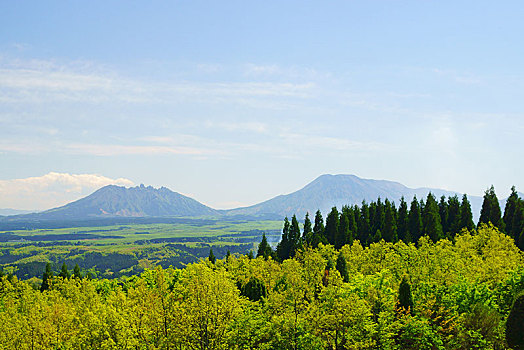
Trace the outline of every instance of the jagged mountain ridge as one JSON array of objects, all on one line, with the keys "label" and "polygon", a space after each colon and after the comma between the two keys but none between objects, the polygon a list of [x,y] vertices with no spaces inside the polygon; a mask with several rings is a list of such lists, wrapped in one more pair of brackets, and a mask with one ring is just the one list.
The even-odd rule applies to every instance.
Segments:
[{"label": "jagged mountain ridge", "polygon": [[109,185],[101,188],[88,196],[63,206],[38,213],[17,216],[22,219],[45,219],[68,220],[102,217],[155,217],[178,216],[195,216],[216,215],[215,210],[191,198],[163,187],[156,189],[150,186],[141,185],[129,188],[113,185]]}]

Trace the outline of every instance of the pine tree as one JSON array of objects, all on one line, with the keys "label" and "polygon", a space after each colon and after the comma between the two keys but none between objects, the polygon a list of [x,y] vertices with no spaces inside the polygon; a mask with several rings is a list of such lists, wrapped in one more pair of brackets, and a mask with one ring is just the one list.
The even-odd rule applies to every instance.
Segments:
[{"label": "pine tree", "polygon": [[521,292],[516,298],[511,309],[506,322],[506,340],[508,345],[512,348],[517,350],[524,349],[524,292]]},{"label": "pine tree", "polygon": [[404,276],[399,286],[399,291],[398,304],[399,308],[402,308],[412,313],[413,311],[413,301],[411,291],[411,287],[407,278]]},{"label": "pine tree", "polygon": [[385,216],[384,227],[382,233],[382,235],[385,241],[394,243],[398,241],[397,230],[396,209],[394,205],[387,198],[384,203],[384,218]]},{"label": "pine tree", "polygon": [[514,229],[513,225],[514,217],[519,205],[519,197],[514,185],[511,189],[511,193],[506,202],[503,219],[505,226],[507,235],[513,238],[518,237],[519,232],[515,232],[519,229]]},{"label": "pine tree", "polygon": [[422,222],[420,206],[419,202],[415,195],[410,205],[410,210],[408,216],[408,224],[409,234],[413,242],[416,243],[422,235]]},{"label": "pine tree", "polygon": [[304,227],[303,231],[302,240],[303,241],[305,245],[311,246],[313,241],[313,233],[311,220],[309,218],[309,213],[306,213],[305,219],[304,222]]},{"label": "pine tree", "polygon": [[67,266],[64,262],[61,268],[61,271],[58,276],[64,278],[62,279],[66,279],[70,278],[70,274],[67,268]]},{"label": "pine tree", "polygon": [[211,263],[214,264],[215,264],[216,260],[216,258],[214,254],[212,249],[210,249],[209,256],[208,258]]},{"label": "pine tree", "polygon": [[443,237],[442,226],[440,220],[438,205],[434,196],[430,191],[427,197],[425,204],[423,215],[423,234],[429,236],[432,241],[436,242]]},{"label": "pine tree", "polygon": [[449,234],[448,220],[449,212],[448,202],[446,200],[446,196],[442,195],[439,202],[438,207],[440,219],[442,227],[443,234],[445,235]]},{"label": "pine tree", "polygon": [[262,281],[255,277],[251,277],[250,279],[243,288],[241,288],[242,295],[246,296],[249,300],[254,301],[258,301],[265,297],[267,293],[267,289]]},{"label": "pine tree", "polygon": [[324,225],[324,221],[321,213],[320,210],[317,210],[315,217],[313,231],[313,240],[312,245],[314,248],[318,247],[319,242],[320,243],[327,243],[327,241],[324,234],[325,229]]},{"label": "pine tree", "polygon": [[382,232],[384,231],[385,221],[385,207],[381,200],[380,196],[375,204],[375,214],[373,218],[372,227],[372,231],[374,232],[378,230]]},{"label": "pine tree", "polygon": [[379,243],[382,238],[382,234],[380,230],[378,230],[373,234],[374,235],[370,237],[369,236],[368,245],[372,243]]},{"label": "pine tree", "polygon": [[228,249],[226,253],[226,262],[230,262],[229,261],[231,257],[231,253],[229,249]]},{"label": "pine tree", "polygon": [[490,188],[485,191],[485,193],[479,220],[478,225],[482,223],[487,223],[491,222],[495,226],[504,232],[504,223],[501,216],[501,211],[498,199],[495,193],[493,184]]},{"label": "pine tree", "polygon": [[513,216],[512,229],[515,234],[514,240],[516,245],[522,250],[524,250],[524,200],[519,198],[517,203],[517,207]]},{"label": "pine tree", "polygon": [[344,282],[349,282],[349,275],[347,269],[347,264],[345,259],[342,255],[340,252],[337,258],[336,265],[337,272],[338,271],[343,279]]},{"label": "pine tree", "polygon": [[474,227],[472,211],[471,210],[471,205],[468,199],[466,194],[464,194],[462,198],[462,200],[460,210],[460,220],[459,229],[461,229],[465,228],[469,230],[473,230]]},{"label": "pine tree", "polygon": [[404,198],[405,197],[401,197],[397,218],[397,230],[398,238],[404,242],[407,243],[411,242],[411,238],[409,234],[408,223],[408,209],[407,204]]},{"label": "pine tree", "polygon": [[82,274],[80,268],[78,264],[75,264],[75,266],[73,272],[73,277],[77,279],[82,279]]},{"label": "pine tree", "polygon": [[446,226],[449,233],[452,238],[460,231],[460,203],[457,195],[448,198],[448,217]]},{"label": "pine tree", "polygon": [[347,212],[347,216],[349,220],[349,228],[350,234],[347,244],[352,245],[357,235],[358,229],[358,227],[354,208],[350,207],[349,207]]},{"label": "pine tree", "polygon": [[50,287],[50,281],[52,278],[53,277],[53,273],[51,268],[51,264],[49,262],[46,264],[45,271],[43,274],[42,283],[40,289],[41,293],[42,292],[49,289]]},{"label": "pine tree", "polygon": [[295,214],[293,215],[290,227],[289,236],[290,251],[290,255],[289,257],[291,258],[295,256],[297,251],[302,248],[302,244],[301,235],[299,224]]},{"label": "pine tree", "polygon": [[265,233],[263,233],[263,236],[261,241],[258,247],[257,255],[257,259],[259,257],[263,257],[266,261],[271,255],[272,257],[273,252],[271,247],[268,243]]},{"label": "pine tree", "polygon": [[329,244],[335,245],[336,237],[338,233],[339,227],[339,213],[336,207],[333,207],[331,211],[328,215],[326,219],[325,235]]}]

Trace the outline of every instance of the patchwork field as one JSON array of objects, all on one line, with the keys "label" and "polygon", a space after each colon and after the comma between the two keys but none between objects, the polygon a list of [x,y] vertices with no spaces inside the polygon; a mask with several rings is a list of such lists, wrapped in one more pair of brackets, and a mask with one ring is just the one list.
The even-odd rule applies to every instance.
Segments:
[{"label": "patchwork field", "polygon": [[189,263],[208,256],[211,248],[217,258],[223,257],[229,249],[231,254],[247,254],[251,249],[256,256],[256,247],[265,232],[269,242],[277,242],[280,238],[282,221],[247,221],[235,220],[229,221],[202,219],[179,220],[175,223],[135,223],[100,226],[89,226],[37,229],[23,229],[0,231],[0,267],[7,273],[14,273],[18,278],[27,279],[41,276],[47,262],[51,262],[54,270],[58,271],[64,262],[71,271],[77,263],[85,274],[89,273],[93,276],[111,278],[136,274],[153,265],[182,267]]}]

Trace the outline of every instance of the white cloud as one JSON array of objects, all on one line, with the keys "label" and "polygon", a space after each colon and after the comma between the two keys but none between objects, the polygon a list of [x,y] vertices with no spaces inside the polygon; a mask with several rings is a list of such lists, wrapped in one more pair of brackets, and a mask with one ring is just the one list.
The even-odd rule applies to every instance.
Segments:
[{"label": "white cloud", "polygon": [[98,174],[75,174],[51,172],[43,176],[18,179],[4,180],[0,180],[0,208],[24,209],[29,210],[44,210],[63,205],[67,203],[78,199],[91,193],[101,187],[112,184],[123,186],[134,186],[133,181],[125,178],[112,179]]}]

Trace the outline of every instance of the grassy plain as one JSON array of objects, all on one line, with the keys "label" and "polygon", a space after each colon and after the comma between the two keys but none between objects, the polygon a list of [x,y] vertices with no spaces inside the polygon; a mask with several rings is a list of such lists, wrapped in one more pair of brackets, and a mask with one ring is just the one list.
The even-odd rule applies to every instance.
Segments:
[{"label": "grassy plain", "polygon": [[270,242],[279,241],[282,222],[269,220],[250,221],[236,220],[203,220],[193,219],[186,222],[172,223],[135,223],[116,225],[56,228],[50,229],[32,229],[0,231],[0,266],[5,272],[14,274],[23,279],[27,279],[41,276],[46,263],[50,262],[57,273],[64,261],[71,271],[76,263],[86,273],[101,277],[114,278],[139,273],[145,268],[156,265],[182,267],[186,264],[208,256],[209,250],[213,249],[215,255],[220,259],[229,251],[233,254],[247,254],[251,249],[256,255],[256,247],[265,231]]}]

